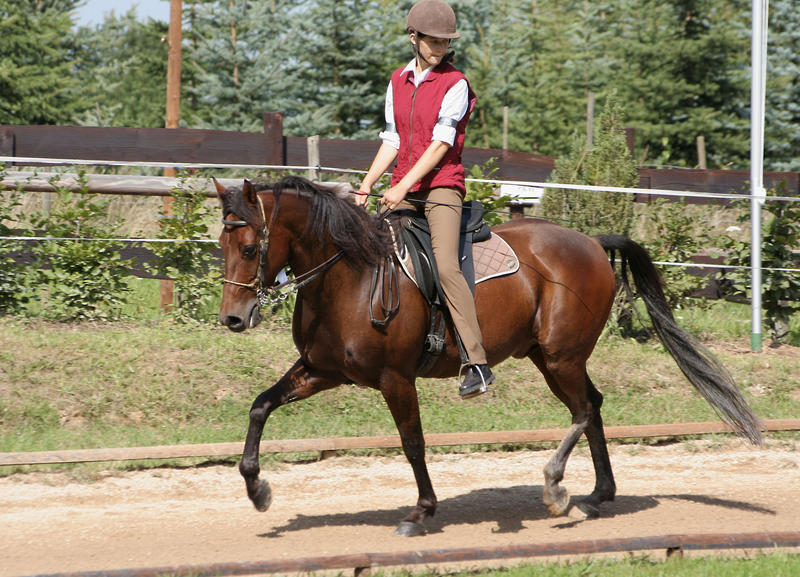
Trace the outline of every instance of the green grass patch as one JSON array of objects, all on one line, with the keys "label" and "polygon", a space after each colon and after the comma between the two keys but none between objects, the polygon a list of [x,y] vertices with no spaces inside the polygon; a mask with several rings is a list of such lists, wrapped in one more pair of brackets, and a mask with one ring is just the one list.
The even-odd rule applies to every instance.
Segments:
[{"label": "green grass patch", "polygon": [[[243,441],[251,401],[289,369],[297,357],[289,328],[283,321],[265,322],[257,329],[239,334],[211,325],[183,325],[158,319],[125,323],[57,324],[6,318],[0,328],[0,452]],[[715,414],[680,372],[658,341],[638,342],[605,335],[588,363],[592,379],[605,395],[603,410],[606,426],[718,420]],[[568,427],[570,415],[553,395],[529,360],[510,359],[497,367],[498,380],[491,393],[466,404],[458,399],[456,379],[418,379],[423,425],[427,433]],[[800,397],[796,389],[796,376],[800,371],[800,350],[789,346],[751,354],[747,332],[738,321],[749,318],[749,307],[724,302],[706,311],[681,311],[685,323],[704,338],[729,369],[757,414],[763,418],[792,418],[800,414]],[[395,426],[378,391],[347,385],[281,408],[272,415],[264,431],[264,439],[283,439],[396,434]],[[723,328],[716,322],[721,314],[730,320]]]},{"label": "green grass patch", "polygon": [[[632,555],[622,560],[611,560],[599,558],[561,563],[540,563],[521,566],[507,569],[450,573],[450,577],[644,577],[793,577],[800,574],[800,555],[784,553],[760,554],[747,558],[706,557],[671,559],[665,561],[655,560],[647,556]],[[438,573],[404,573],[404,577],[430,577]]]}]

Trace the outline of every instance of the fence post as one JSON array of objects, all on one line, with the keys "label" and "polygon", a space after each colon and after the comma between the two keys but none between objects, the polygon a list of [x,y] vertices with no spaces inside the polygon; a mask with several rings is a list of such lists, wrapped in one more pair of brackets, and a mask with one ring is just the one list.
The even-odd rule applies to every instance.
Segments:
[{"label": "fence post", "polygon": [[[165,127],[169,129],[179,128],[180,110],[182,35],[182,0],[171,0],[170,7],[169,38],[168,66],[167,75],[166,116]],[[160,307],[162,311],[170,311],[174,301],[174,283],[170,280],[162,280],[160,287]],[[168,218],[172,216],[172,197],[164,197],[163,204],[163,217]],[[164,175],[168,177],[176,177],[176,172],[174,168],[165,168]]]},{"label": "fence post", "polygon": [[308,175],[309,180],[314,181],[318,181],[320,176],[319,170],[320,164],[320,155],[319,151],[320,137],[317,135],[307,137],[307,165],[309,166]]}]

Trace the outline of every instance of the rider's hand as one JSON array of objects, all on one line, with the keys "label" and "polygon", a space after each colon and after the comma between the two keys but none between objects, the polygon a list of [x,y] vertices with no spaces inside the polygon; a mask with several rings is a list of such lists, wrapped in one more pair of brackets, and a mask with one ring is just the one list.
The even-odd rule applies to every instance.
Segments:
[{"label": "rider's hand", "polygon": [[382,197],[381,202],[387,209],[392,210],[396,208],[405,198],[408,191],[404,186],[397,185],[390,188]]},{"label": "rider's hand", "polygon": [[355,193],[355,204],[358,206],[366,207],[368,201],[370,190],[362,187]]}]

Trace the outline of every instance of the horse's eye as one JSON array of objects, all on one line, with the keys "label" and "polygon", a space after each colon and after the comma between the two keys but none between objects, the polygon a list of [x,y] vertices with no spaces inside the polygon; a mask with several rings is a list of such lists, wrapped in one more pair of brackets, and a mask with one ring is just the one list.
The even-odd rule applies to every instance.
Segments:
[{"label": "horse's eye", "polygon": [[244,258],[250,259],[256,256],[257,252],[257,248],[256,245],[247,245],[242,248],[242,254]]}]

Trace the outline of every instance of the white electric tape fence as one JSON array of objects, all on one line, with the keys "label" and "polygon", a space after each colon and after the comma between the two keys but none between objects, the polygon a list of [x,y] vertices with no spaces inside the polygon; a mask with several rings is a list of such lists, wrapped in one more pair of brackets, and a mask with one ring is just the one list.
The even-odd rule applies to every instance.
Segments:
[{"label": "white electric tape fence", "polygon": [[[80,159],[64,159],[0,156],[0,163],[8,162],[82,166],[110,166],[150,168],[201,169],[217,168],[222,169],[248,169],[286,171],[315,171],[345,174],[365,174],[364,170],[345,169],[333,167],[315,166],[250,164],[186,163],[181,164],[162,162],[116,161]],[[566,184],[546,182],[466,178],[466,182],[524,187],[536,189],[546,189],[583,190],[599,192],[611,192],[623,194],[643,194],[655,196],[666,196],[690,198],[710,198],[724,200],[735,200],[756,199],[761,202],[767,201],[778,202],[799,202],[799,197],[755,195],[655,189]],[[185,242],[206,243],[217,243],[215,240],[197,239],[94,238],[14,237],[1,237],[8,241],[83,241],[133,243],[181,243]],[[738,269],[748,269],[751,267],[703,263],[682,263],[654,261],[656,265],[699,268]],[[763,267],[761,270],[800,273],[800,269]]]}]

